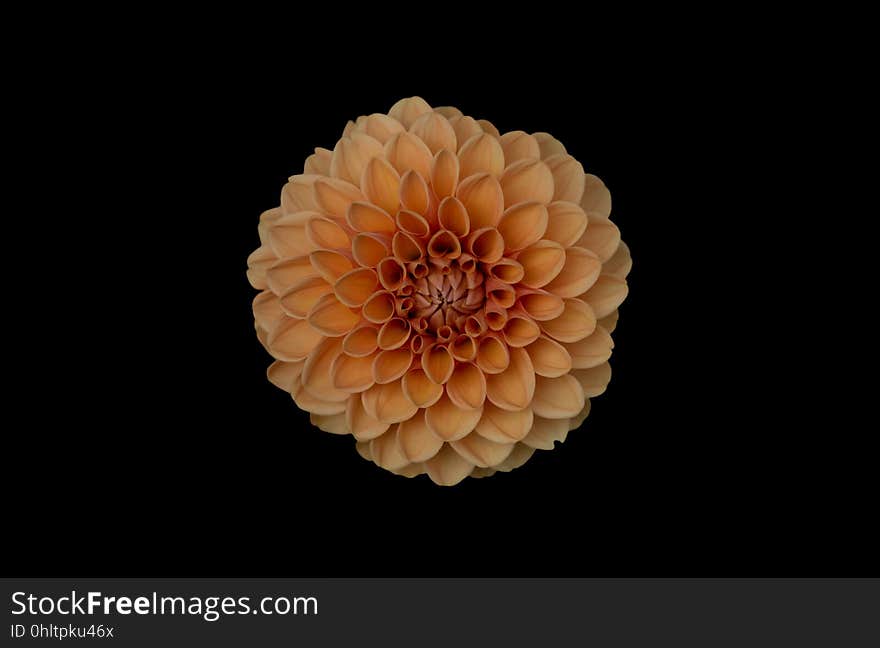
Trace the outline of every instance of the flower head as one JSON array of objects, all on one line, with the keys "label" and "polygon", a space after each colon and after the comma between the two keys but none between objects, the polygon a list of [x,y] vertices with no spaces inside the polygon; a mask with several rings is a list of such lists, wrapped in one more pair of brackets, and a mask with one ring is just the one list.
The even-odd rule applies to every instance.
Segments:
[{"label": "flower head", "polygon": [[261,246],[248,258],[248,279],[259,292],[253,304],[257,335],[275,361],[268,369],[269,380],[286,391],[323,431],[354,435],[360,455],[388,470],[408,477],[426,473],[436,483],[446,485],[519,467],[538,449],[551,449],[588,416],[591,397],[603,393],[609,381],[612,337],[632,260],[616,226],[609,219],[611,200],[607,188],[547,133],[499,132],[489,122],[468,117],[452,107],[433,108],[415,96],[396,103],[387,114],[373,114],[349,123],[332,151],[319,148],[306,160],[303,174],[292,176],[282,190],[280,206],[262,213],[259,226]]}]

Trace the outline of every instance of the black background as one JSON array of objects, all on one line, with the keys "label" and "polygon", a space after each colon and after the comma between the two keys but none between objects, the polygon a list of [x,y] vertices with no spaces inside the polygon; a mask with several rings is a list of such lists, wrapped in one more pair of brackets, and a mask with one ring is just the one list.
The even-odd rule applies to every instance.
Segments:
[{"label": "black background", "polygon": [[[755,126],[753,94],[742,92],[743,75],[736,64],[693,65],[700,52],[648,48],[629,59],[621,51],[580,55],[543,41],[540,50],[509,48],[503,57],[478,52],[470,64],[400,47],[381,52],[345,50],[346,70],[325,61],[306,42],[281,60],[244,62],[233,52],[129,63],[122,74],[107,62],[108,51],[56,66],[52,78],[28,79],[45,93],[17,134],[28,144],[19,169],[18,241],[29,257],[17,274],[41,278],[23,283],[27,305],[16,320],[28,366],[21,379],[30,395],[26,418],[9,432],[4,456],[10,565],[19,575],[264,576],[734,576],[861,575],[870,548],[867,461],[833,429],[807,428],[800,422],[816,393],[787,394],[786,358],[776,340],[798,332],[774,330],[775,265],[783,253],[766,236],[773,224],[762,212],[774,191],[773,179],[754,177],[762,152],[743,144]],[[388,109],[398,98],[417,94],[433,105],[453,105],[504,130],[549,131],[611,189],[614,215],[635,261],[615,338],[613,379],[582,428],[514,472],[446,488],[393,476],[358,457],[352,439],[321,433],[264,375],[270,359],[254,337],[245,259],[256,246],[258,214],[278,203],[281,187],[316,145],[332,148],[348,118]]]}]

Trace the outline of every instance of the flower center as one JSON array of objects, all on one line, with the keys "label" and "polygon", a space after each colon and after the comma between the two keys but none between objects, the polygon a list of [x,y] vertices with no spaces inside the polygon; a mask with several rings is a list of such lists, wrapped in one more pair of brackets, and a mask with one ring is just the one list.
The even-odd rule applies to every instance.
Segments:
[{"label": "flower center", "polygon": [[410,263],[407,274],[407,281],[397,292],[397,309],[399,314],[408,317],[415,331],[421,333],[427,332],[441,339],[466,331],[467,319],[476,315],[483,308],[485,301],[482,272],[473,264],[466,266],[471,272],[464,272],[458,260],[436,260],[432,258],[426,263]]}]

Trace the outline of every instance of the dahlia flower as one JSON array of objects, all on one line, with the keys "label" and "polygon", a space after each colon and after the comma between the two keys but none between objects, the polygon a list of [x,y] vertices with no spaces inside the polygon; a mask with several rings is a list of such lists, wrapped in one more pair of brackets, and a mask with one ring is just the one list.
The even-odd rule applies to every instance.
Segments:
[{"label": "dahlia flower", "polygon": [[549,450],[583,422],[590,410],[590,398],[603,393],[610,379],[611,338],[626,291],[631,257],[610,217],[610,192],[549,134],[513,131],[502,134],[488,121],[474,119],[451,107],[432,108],[420,97],[399,100],[387,114],[372,114],[348,123],[333,150],[318,148],[283,188],[279,206],[262,213],[259,224],[260,247],[248,257],[248,279],[259,292],[253,303],[257,336],[275,360],[268,369],[268,380],[287,392],[320,430],[354,436],[359,454],[391,472],[410,477],[425,473],[437,484],[446,485],[520,467],[539,449]]}]

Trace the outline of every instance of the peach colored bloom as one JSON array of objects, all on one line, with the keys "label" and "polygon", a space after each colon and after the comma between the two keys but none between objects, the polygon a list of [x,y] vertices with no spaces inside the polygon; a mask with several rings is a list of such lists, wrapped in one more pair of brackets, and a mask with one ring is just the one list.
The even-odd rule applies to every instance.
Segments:
[{"label": "peach colored bloom", "polygon": [[248,279],[259,292],[253,304],[257,336],[276,361],[268,369],[269,380],[291,394],[297,406],[311,413],[311,423],[328,432],[354,435],[359,454],[391,472],[410,477],[425,473],[437,484],[452,486],[468,476],[480,477],[522,466],[537,449],[550,449],[588,416],[591,398],[604,392],[610,379],[611,334],[627,291],[626,277],[633,262],[610,217],[611,201],[607,188],[547,133],[499,132],[486,120],[475,120],[450,107],[432,108],[419,97],[399,100],[386,115],[377,113],[349,122],[332,151],[319,148],[306,160],[303,174],[292,176],[282,190],[280,206],[262,213],[259,225],[260,246],[248,259]]}]

